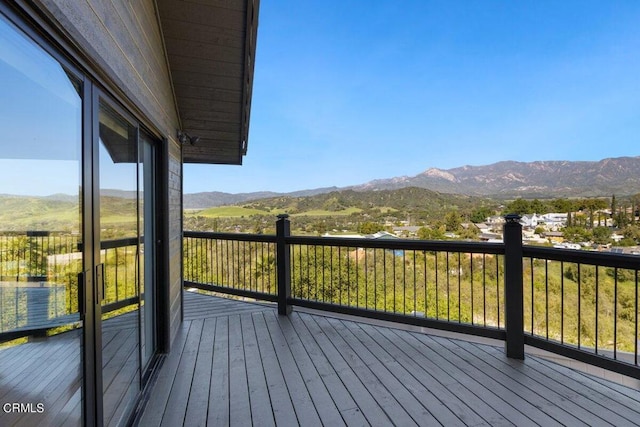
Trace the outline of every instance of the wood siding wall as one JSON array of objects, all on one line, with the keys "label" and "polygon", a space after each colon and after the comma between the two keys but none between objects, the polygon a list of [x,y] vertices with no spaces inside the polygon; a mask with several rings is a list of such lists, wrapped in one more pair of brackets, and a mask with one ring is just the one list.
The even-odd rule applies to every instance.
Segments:
[{"label": "wood siding wall", "polygon": [[137,108],[142,115],[141,119],[148,120],[163,136],[174,137],[179,124],[168,67],[164,51],[161,32],[153,0],[124,1],[118,0],[39,0],[40,8],[47,11],[78,47],[92,66],[92,70],[109,86],[109,90],[130,100],[133,108]]},{"label": "wood siding wall", "polygon": [[175,143],[169,143],[168,174],[169,234],[168,238],[169,242],[169,305],[170,340],[172,343],[179,329],[182,318],[182,215],[182,160],[181,147]]},{"label": "wood siding wall", "polygon": [[106,86],[106,91],[126,101],[126,107],[155,132],[168,140],[168,183],[163,187],[168,189],[169,212],[167,216],[169,224],[169,276],[169,317],[171,342],[178,331],[181,322],[182,284],[181,260],[182,254],[182,158],[181,149],[175,138],[180,125],[172,89],[170,76],[154,1],[150,0],[123,1],[119,0],[36,0],[36,5],[47,14],[74,45],[90,68],[87,72],[93,75]]}]

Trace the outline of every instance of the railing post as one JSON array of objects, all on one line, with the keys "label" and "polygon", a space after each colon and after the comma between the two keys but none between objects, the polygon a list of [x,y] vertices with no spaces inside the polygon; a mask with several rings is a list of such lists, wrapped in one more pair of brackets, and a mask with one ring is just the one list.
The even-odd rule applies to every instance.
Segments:
[{"label": "railing post", "polygon": [[506,356],[510,358],[524,359],[523,281],[523,260],[522,237],[522,227],[519,221],[521,217],[516,214],[509,214],[504,217],[503,237],[505,248],[504,268],[505,272],[504,298],[505,304],[506,341],[505,346]]},{"label": "railing post", "polygon": [[279,214],[276,226],[276,258],[278,297],[278,314],[283,315],[289,315],[293,308],[287,303],[291,296],[290,259],[290,253],[288,244],[286,242],[286,238],[290,236],[290,222],[288,218],[288,214]]}]

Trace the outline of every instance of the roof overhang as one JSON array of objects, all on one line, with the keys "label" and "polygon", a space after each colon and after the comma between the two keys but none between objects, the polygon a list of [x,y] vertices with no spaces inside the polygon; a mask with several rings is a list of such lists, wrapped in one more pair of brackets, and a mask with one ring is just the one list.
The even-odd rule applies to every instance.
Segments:
[{"label": "roof overhang", "polygon": [[259,0],[156,0],[172,81],[176,105],[181,123],[181,131],[199,139],[195,144],[185,143],[183,147],[183,160],[188,163],[241,164],[247,148],[258,19]]}]

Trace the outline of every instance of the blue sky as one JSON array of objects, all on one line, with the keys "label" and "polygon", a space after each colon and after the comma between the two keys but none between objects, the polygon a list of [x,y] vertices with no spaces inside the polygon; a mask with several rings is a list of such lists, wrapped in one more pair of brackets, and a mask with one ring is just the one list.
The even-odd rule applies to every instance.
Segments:
[{"label": "blue sky", "polygon": [[482,165],[504,160],[587,160],[640,155],[640,2],[634,1],[403,1],[261,1],[248,154],[243,166],[185,165],[185,193],[204,191],[247,192],[263,190],[287,191],[328,186],[345,186],[379,178],[417,174],[431,167],[446,169],[466,165]]}]

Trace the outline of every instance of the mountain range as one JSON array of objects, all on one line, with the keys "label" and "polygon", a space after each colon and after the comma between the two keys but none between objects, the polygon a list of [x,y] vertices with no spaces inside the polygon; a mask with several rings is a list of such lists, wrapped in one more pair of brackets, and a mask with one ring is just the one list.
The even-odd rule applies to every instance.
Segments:
[{"label": "mountain range", "polygon": [[415,176],[375,180],[352,188],[359,191],[401,188],[411,186],[426,188],[440,192],[505,198],[524,197],[546,198],[551,197],[585,197],[635,194],[640,191],[640,157],[623,157],[605,159],[597,162],[583,161],[545,161],[525,162],[505,161],[483,166],[466,166],[445,170],[433,168]]},{"label": "mountain range", "polygon": [[640,156],[630,157],[609,158],[598,161],[541,161],[527,162],[505,161],[483,166],[465,166],[449,169],[431,168],[417,175],[374,180],[363,184],[341,188],[330,187],[298,191],[289,193],[261,192],[234,194],[219,192],[209,192],[184,194],[184,208],[189,209],[199,209],[216,206],[235,204],[253,200],[274,197],[302,197],[343,190],[366,191],[376,191],[414,187],[425,188],[436,192],[509,199],[520,197],[527,198],[572,197],[605,197],[614,194],[623,196],[640,193]]},{"label": "mountain range", "polygon": [[[184,194],[184,208],[189,209],[202,209],[210,207],[238,204],[256,200],[279,197],[298,198],[345,191],[363,192],[389,190],[416,187],[442,193],[493,198],[501,200],[519,198],[594,197],[626,196],[640,193],[640,156],[630,157],[609,158],[598,161],[541,161],[527,162],[505,161],[483,166],[465,166],[449,169],[431,168],[414,176],[405,176],[374,180],[358,185],[343,187],[327,187],[283,193],[265,191],[235,194],[215,191],[211,192],[190,193]],[[101,195],[114,198],[129,199],[137,197],[137,192],[107,189],[101,189]],[[54,194],[41,198],[56,202],[78,203],[78,195]],[[0,197],[18,198],[31,196],[0,195]]]}]

